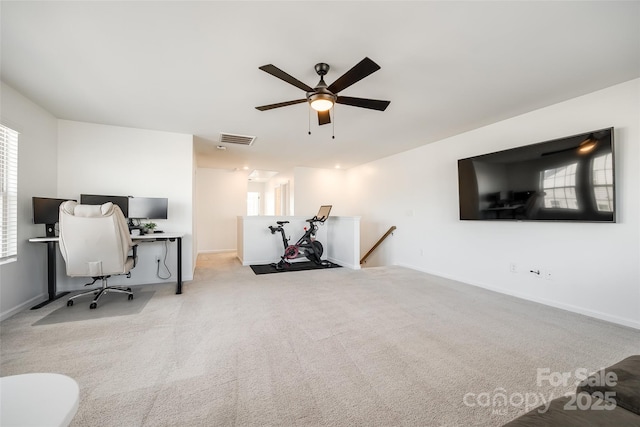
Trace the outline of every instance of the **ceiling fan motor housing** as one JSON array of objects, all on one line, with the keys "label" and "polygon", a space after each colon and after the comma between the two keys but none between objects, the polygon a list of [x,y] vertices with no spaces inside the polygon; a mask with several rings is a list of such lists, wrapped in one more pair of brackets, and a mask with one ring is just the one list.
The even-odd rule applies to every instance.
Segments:
[{"label": "ceiling fan motor housing", "polygon": [[[321,111],[325,111],[333,106],[337,100],[337,96],[327,89],[328,86],[322,77],[327,74],[330,68],[329,64],[323,63],[319,63],[315,65],[315,72],[321,77],[319,82],[313,91],[307,92],[306,97],[308,101],[314,109]],[[323,105],[320,107],[317,105]],[[319,100],[320,104],[317,103]]]},{"label": "ceiling fan motor housing", "polygon": [[324,63],[319,63],[314,66],[315,70],[318,75],[323,76],[327,74],[330,68],[330,67],[328,64]]},{"label": "ceiling fan motor housing", "polygon": [[311,102],[318,99],[323,99],[328,100],[335,103],[337,96],[325,88],[320,86],[315,88],[313,92],[307,92],[307,99]]}]

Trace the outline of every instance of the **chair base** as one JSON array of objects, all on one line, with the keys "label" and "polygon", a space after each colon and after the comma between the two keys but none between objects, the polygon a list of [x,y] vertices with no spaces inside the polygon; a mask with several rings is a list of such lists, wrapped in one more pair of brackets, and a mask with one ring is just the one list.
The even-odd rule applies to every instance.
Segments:
[{"label": "chair base", "polygon": [[104,295],[110,292],[123,293],[128,295],[128,300],[133,300],[133,293],[131,288],[122,287],[116,286],[107,286],[107,277],[103,277],[95,278],[94,282],[98,279],[102,279],[102,287],[87,291],[81,293],[69,298],[67,302],[67,306],[72,306],[74,302],[74,299],[88,295],[92,294],[95,295],[93,300],[90,305],[90,309],[94,309],[97,308],[97,304],[99,299]]}]

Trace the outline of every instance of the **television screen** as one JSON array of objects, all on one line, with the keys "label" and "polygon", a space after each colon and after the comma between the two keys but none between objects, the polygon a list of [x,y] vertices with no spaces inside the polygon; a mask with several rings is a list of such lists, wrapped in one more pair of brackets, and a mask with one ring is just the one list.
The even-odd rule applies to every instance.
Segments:
[{"label": "television screen", "polygon": [[136,219],[168,219],[168,198],[157,198],[135,197],[129,198],[129,218]]},{"label": "television screen", "polygon": [[615,188],[613,127],[488,154],[458,160],[459,207],[461,220],[501,220],[615,222]]},{"label": "television screen", "polygon": [[81,204],[94,205],[101,205],[108,202],[112,202],[114,204],[119,206],[125,217],[128,217],[128,203],[129,198],[126,196],[117,196],[97,195],[81,194]]},{"label": "television screen", "polygon": [[47,198],[41,197],[32,197],[33,217],[33,224],[46,224],[46,234],[49,238],[55,235],[55,229],[54,231],[55,224],[59,222],[59,208],[62,203],[70,199]]}]

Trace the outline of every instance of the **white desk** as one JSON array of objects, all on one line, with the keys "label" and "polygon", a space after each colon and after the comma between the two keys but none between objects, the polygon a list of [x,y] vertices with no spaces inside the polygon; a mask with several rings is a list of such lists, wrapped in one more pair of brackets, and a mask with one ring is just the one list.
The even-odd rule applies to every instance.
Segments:
[{"label": "white desk", "polygon": [[79,404],[79,387],[76,381],[65,375],[50,373],[31,373],[0,378],[0,405],[3,409],[0,413],[0,426],[68,426],[71,422],[77,411]]},{"label": "white desk", "polygon": [[[47,243],[47,266],[48,288],[48,293],[49,299],[31,308],[32,310],[40,308],[70,292],[57,293],[56,287],[56,246],[60,237],[55,237],[38,237],[29,239],[29,242],[42,243]],[[184,233],[167,232],[159,233],[139,235],[132,235],[131,237],[134,242],[167,241],[177,242],[177,285],[176,294],[182,294],[182,239]]]}]

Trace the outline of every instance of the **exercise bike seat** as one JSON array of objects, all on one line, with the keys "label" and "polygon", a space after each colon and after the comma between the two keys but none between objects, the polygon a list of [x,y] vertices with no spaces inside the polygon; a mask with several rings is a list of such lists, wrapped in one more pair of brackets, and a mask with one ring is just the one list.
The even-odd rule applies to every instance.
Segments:
[{"label": "exercise bike seat", "polygon": [[277,224],[280,225],[286,224],[290,222],[288,221],[276,221]]}]

